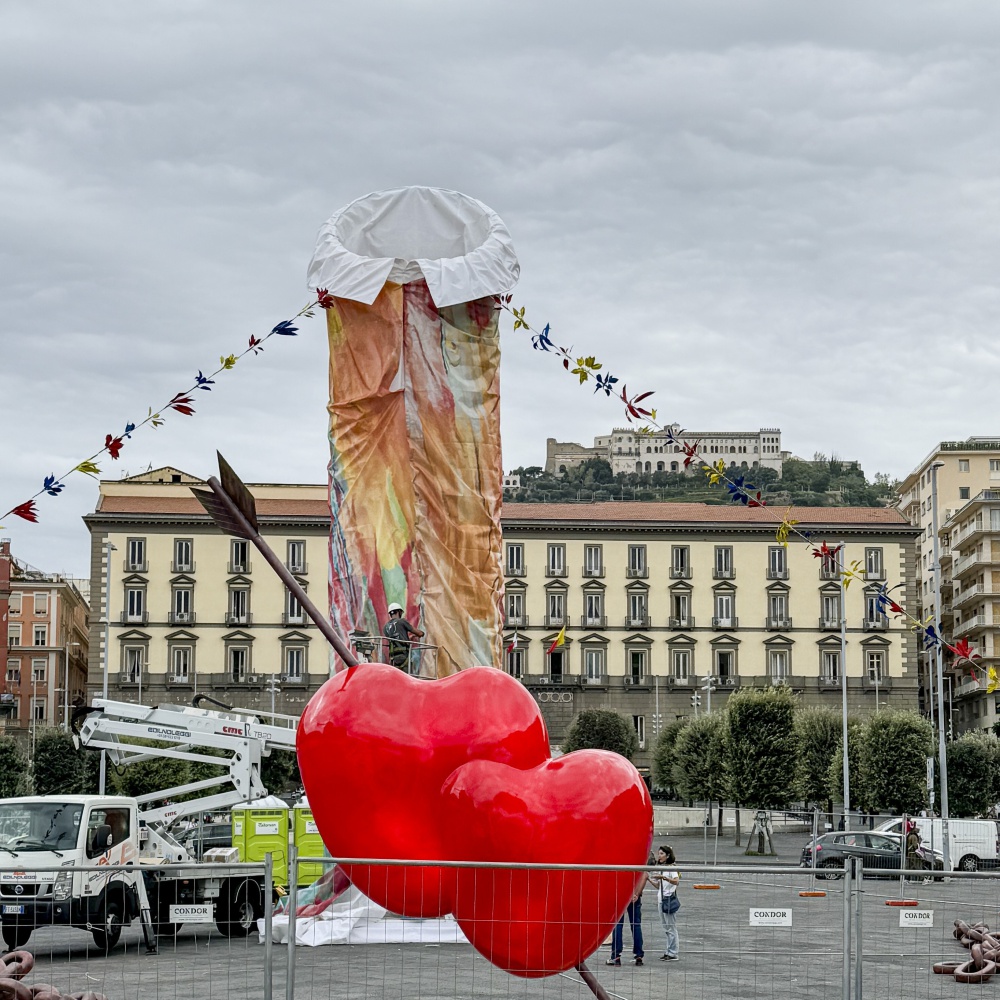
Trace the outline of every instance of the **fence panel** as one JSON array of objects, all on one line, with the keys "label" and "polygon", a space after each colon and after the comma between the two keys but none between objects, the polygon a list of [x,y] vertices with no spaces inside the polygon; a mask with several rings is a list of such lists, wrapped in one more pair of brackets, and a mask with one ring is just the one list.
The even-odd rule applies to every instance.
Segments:
[{"label": "fence panel", "polygon": [[965,962],[971,958],[970,950],[954,936],[956,919],[972,925],[982,922],[994,930],[998,930],[997,915],[1000,904],[1000,880],[994,871],[982,873],[952,872],[946,878],[943,873],[914,873],[908,878],[879,879],[868,872],[862,882],[862,922],[863,1000],[897,1000],[900,996],[913,1000],[965,997],[977,987],[957,981],[953,974],[935,974],[934,965],[945,962]]},{"label": "fence panel", "polygon": [[[606,965],[611,956],[610,938],[597,942],[585,963],[609,995],[639,1000],[668,997],[711,1000],[754,997],[787,1000],[841,1000],[844,995],[844,880],[822,880],[806,869],[743,864],[711,866],[679,865],[681,908],[676,920],[680,944],[678,961],[662,961],[666,943],[654,889],[647,888],[642,899],[643,965],[633,964],[633,945],[627,920],[620,966]],[[424,921],[394,918],[350,889],[320,922],[298,916],[294,932],[301,944],[337,939],[342,946],[295,948],[294,991],[295,1000],[360,1000],[366,998],[452,997],[586,998],[592,995],[576,970],[538,978],[524,978],[499,970],[473,949],[452,917]],[[510,878],[494,878],[497,866],[453,864],[436,868],[463,871],[466,888],[472,887],[473,933],[503,943],[523,935],[528,942],[545,939],[558,950],[559,936],[579,936],[570,913],[539,927],[527,927],[498,886],[509,886]],[[513,866],[515,882],[533,874],[531,891],[551,897],[569,884],[601,888],[600,873],[607,877],[622,871],[579,867]],[[288,919],[276,916],[276,939],[287,944]],[[391,866],[398,863],[369,859],[365,863]],[[405,878],[420,878],[411,865]]]},{"label": "fence panel", "polygon": [[[94,940],[106,924],[95,922],[92,930],[67,924],[71,904],[55,886],[59,874],[84,872],[92,880],[95,893],[135,869],[102,865],[56,869],[34,868],[30,862],[30,851],[19,851],[15,859],[25,867],[0,869],[0,929],[8,952],[15,945],[33,955],[33,967],[23,980],[24,985],[50,984],[60,994],[89,991],[104,995],[110,1000],[144,1000],[197,997],[207,1000],[230,1000],[234,997],[269,1000],[265,952],[254,920],[238,920],[234,911],[225,922],[226,934],[215,924],[216,912],[188,908],[188,922],[168,927],[170,900],[148,893],[159,929],[155,952],[150,950],[139,918],[116,931],[112,922],[110,938],[115,942]],[[266,868],[258,865],[192,864],[182,866],[187,881],[180,881],[182,902],[193,881],[209,879],[227,888],[245,885],[253,900],[254,916],[267,916],[264,892]],[[117,901],[109,909],[116,913]]]}]

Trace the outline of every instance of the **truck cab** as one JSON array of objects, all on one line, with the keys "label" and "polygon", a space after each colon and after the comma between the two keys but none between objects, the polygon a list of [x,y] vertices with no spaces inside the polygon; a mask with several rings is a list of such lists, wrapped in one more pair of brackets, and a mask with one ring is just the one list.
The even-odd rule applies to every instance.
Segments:
[{"label": "truck cab", "polygon": [[[106,950],[117,944],[123,926],[139,915],[142,900],[137,800],[125,797],[78,795],[0,799],[0,902],[0,932],[8,949],[24,946],[35,927],[67,925],[91,931],[98,947]],[[80,866],[108,868],[104,871],[80,871]]]}]

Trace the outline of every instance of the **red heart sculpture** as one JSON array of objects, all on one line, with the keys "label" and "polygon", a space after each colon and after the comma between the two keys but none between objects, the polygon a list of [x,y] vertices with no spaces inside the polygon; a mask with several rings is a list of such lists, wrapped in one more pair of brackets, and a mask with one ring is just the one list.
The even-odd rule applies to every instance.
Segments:
[{"label": "red heart sculpture", "polygon": [[[549,758],[548,734],[535,701],[519,682],[495,667],[473,667],[437,681],[419,680],[385,664],[364,664],[339,673],[324,684],[307,705],[298,728],[297,743],[300,773],[319,830],[332,857],[419,860],[450,860],[447,831],[440,812],[442,784],[452,771],[471,760],[484,759],[525,769]],[[369,897],[391,911],[407,916],[438,916],[452,911],[455,871],[429,867],[345,866],[351,881]]]},{"label": "red heart sculpture", "polygon": [[[524,771],[483,760],[462,765],[444,784],[444,824],[452,833],[453,857],[457,860],[574,864],[646,865],[652,837],[652,807],[647,787],[634,767],[622,756],[607,751],[581,750]],[[465,934],[479,952],[498,967],[521,977],[540,977],[573,968],[599,947],[627,905],[640,876],[630,872],[458,868],[454,915]]]}]

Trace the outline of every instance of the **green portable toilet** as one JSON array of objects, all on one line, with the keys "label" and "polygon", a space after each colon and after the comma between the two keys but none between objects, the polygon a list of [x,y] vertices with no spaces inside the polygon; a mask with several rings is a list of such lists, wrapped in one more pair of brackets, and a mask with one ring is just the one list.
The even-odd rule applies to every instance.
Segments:
[{"label": "green portable toilet", "polygon": [[[293,840],[299,857],[307,857],[314,858],[327,856],[323,841],[319,833],[311,810],[302,806],[292,809],[293,819]],[[299,864],[299,885],[309,885],[323,875],[326,866],[320,863]]]},{"label": "green portable toilet", "polygon": [[264,808],[247,807],[232,810],[233,828],[233,845],[239,848],[240,862],[264,863],[266,854],[270,852],[273,858],[273,880],[276,885],[287,885],[288,877],[289,814],[288,808]]}]

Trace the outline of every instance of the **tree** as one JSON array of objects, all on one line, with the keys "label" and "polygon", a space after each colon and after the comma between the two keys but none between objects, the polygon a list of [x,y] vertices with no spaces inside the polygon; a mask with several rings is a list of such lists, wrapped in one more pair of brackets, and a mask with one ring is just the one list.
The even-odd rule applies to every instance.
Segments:
[{"label": "tree", "polygon": [[[135,797],[161,791],[187,783],[190,779],[190,768],[187,762],[170,758],[152,758],[119,768],[108,761],[108,787],[116,794]],[[133,741],[140,746],[164,746],[154,741]]]},{"label": "tree", "polygon": [[966,817],[985,815],[997,801],[995,784],[1000,753],[1000,743],[994,733],[968,733],[946,745],[948,776],[949,811],[952,815]]},{"label": "tree", "polygon": [[[849,781],[850,785],[850,806],[855,809],[867,810],[867,794],[863,778],[862,761],[865,752],[866,728],[854,718],[848,718]],[[841,740],[831,761],[828,774],[830,796],[842,803],[844,798],[843,777],[843,752]]]},{"label": "tree", "polygon": [[299,787],[301,780],[299,776],[297,758],[296,754],[275,749],[268,757],[263,758],[261,766],[261,778],[264,785],[270,794],[281,796]]},{"label": "tree", "polygon": [[717,712],[693,718],[677,735],[673,750],[673,766],[674,784],[682,798],[690,800],[705,800],[709,805],[709,818],[711,801],[719,802],[719,823],[721,828],[723,803],[728,790],[723,762],[725,719],[723,713]]},{"label": "tree", "polygon": [[[737,805],[747,806],[759,812],[787,806],[793,798],[797,746],[794,727],[795,702],[791,693],[786,687],[770,687],[761,689],[741,689],[731,696],[726,707],[725,765],[730,791]],[[759,853],[763,853],[770,833],[757,819],[755,823],[759,838]]]},{"label": "tree", "polygon": [[69,733],[59,729],[49,728],[41,731],[36,737],[32,770],[34,793],[38,795],[66,795],[83,793],[86,784],[84,762]]},{"label": "tree", "polygon": [[27,794],[28,790],[28,763],[27,758],[17,742],[11,736],[3,735],[0,739],[0,796],[4,798]]},{"label": "tree", "polygon": [[797,767],[796,771],[797,793],[806,805],[823,805],[828,813],[833,811],[829,783],[829,768],[836,755],[842,739],[841,714],[825,708],[810,708],[797,711],[795,719],[795,729],[797,744]]},{"label": "tree", "polygon": [[868,718],[864,724],[866,730],[861,769],[866,792],[865,809],[874,812],[916,813],[927,805],[926,772],[926,759],[933,751],[933,734],[930,722],[913,711],[879,711]]},{"label": "tree", "polygon": [[635,729],[630,720],[615,711],[600,709],[582,711],[573,722],[561,748],[567,753],[581,749],[604,749],[618,753],[630,760],[638,748],[638,737]]},{"label": "tree", "polygon": [[673,778],[674,749],[677,738],[690,721],[691,717],[686,717],[674,721],[666,725],[657,737],[652,756],[652,775],[654,787],[668,793],[668,797],[677,797]]}]

